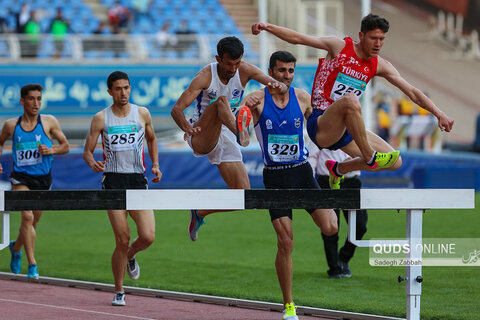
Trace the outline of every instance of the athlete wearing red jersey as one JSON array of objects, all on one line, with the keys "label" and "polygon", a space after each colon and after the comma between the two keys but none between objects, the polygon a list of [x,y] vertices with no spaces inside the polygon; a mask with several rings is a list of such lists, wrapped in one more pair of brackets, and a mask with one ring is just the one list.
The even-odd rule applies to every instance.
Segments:
[{"label": "athlete wearing red jersey", "polygon": [[310,137],[320,148],[341,149],[353,158],[341,163],[329,160],[326,164],[330,172],[330,188],[338,188],[343,174],[356,170],[365,170],[374,171],[382,169],[396,170],[401,166],[401,156],[389,144],[375,134],[365,129],[359,98],[363,93],[369,80],[375,76],[381,76],[397,87],[414,102],[437,117],[439,126],[442,131],[450,132],[454,121],[437,107],[434,103],[419,90],[407,82],[399,73],[392,64],[378,55],[382,46],[389,28],[388,21],[376,15],[370,14],[362,19],[359,42],[354,42],[349,38],[341,39],[333,36],[317,37],[302,34],[290,29],[267,23],[257,23],[252,26],[252,33],[256,35],[265,30],[285,41],[294,44],[300,44],[327,51],[326,59],[321,59],[315,77],[312,93],[312,103],[314,110],[308,120],[307,129]]}]

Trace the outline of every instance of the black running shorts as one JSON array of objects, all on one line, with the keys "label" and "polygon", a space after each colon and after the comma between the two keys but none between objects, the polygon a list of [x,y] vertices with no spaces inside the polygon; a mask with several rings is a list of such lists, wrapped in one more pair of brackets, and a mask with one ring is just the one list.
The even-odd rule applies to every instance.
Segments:
[{"label": "black running shorts", "polygon": [[10,176],[10,180],[13,185],[23,185],[27,186],[31,190],[50,190],[52,183],[52,178],[51,173],[45,175],[35,176],[24,173],[17,172],[13,171]]},{"label": "black running shorts", "polygon": [[102,189],[119,189],[123,190],[130,189],[148,189],[148,181],[144,174],[138,173],[104,173],[102,177]]},{"label": "black running shorts", "polygon": [[[283,169],[271,170],[263,169],[263,181],[266,189],[321,189],[314,177],[312,168],[310,164],[307,162],[296,167]],[[287,216],[292,219],[292,209],[269,209],[270,215],[272,221],[281,217]],[[317,209],[305,208],[305,210],[311,214]]]}]

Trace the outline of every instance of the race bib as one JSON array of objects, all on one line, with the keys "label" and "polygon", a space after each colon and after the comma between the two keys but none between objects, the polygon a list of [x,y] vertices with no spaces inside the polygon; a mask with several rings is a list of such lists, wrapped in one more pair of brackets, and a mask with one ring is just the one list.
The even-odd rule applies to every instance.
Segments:
[{"label": "race bib", "polygon": [[24,142],[15,144],[16,154],[16,162],[18,167],[25,166],[34,165],[42,163],[42,156],[38,149],[40,142],[30,141],[32,142]]},{"label": "race bib", "polygon": [[299,135],[280,135],[268,134],[268,153],[271,160],[275,162],[288,162],[300,159],[299,158],[300,153],[299,146]]},{"label": "race bib", "polygon": [[339,73],[332,88],[330,98],[335,101],[343,96],[348,93],[352,92],[357,95],[358,99],[362,96],[365,91],[367,83],[358,79],[349,76],[341,73]]},{"label": "race bib", "polygon": [[112,126],[108,128],[108,138],[110,145],[112,151],[121,151],[132,150],[136,149],[138,142],[138,134],[136,125],[123,125],[119,126]]},{"label": "race bib", "polygon": [[[229,101],[230,107],[232,111],[232,112],[236,112],[237,108],[238,108],[240,103],[240,99],[239,98],[235,98],[230,100]],[[211,104],[219,99],[211,99],[209,102],[209,104]]]}]

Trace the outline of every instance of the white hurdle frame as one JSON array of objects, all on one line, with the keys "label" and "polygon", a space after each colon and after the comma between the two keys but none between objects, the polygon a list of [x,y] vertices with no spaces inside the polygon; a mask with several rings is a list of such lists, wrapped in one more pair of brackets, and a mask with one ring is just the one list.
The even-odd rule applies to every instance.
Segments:
[{"label": "white hurdle frame", "polygon": [[[348,240],[359,247],[371,247],[377,244],[409,244],[411,249],[422,243],[423,213],[428,209],[475,209],[475,190],[471,189],[360,189],[360,205],[345,201],[345,206],[339,208],[348,210],[349,218]],[[217,189],[158,189],[154,190],[126,190],[126,210],[185,210],[196,209],[241,210],[246,209],[246,190]],[[406,239],[398,240],[356,240],[356,213],[358,209],[376,210],[383,209],[406,210]],[[418,266],[406,266],[406,289],[407,303],[406,310],[407,320],[420,320],[420,306],[422,265]],[[5,212],[5,196],[4,191],[0,191],[0,211],[2,211],[2,242],[0,246],[0,250],[8,246],[10,239],[10,229],[9,212]],[[292,200],[289,208],[301,208],[305,203],[305,199],[298,199],[298,201]],[[406,259],[421,260],[422,254],[411,250]],[[347,190],[335,190],[339,197]],[[329,208],[323,200],[323,205],[319,204],[317,208]],[[247,209],[269,209],[262,207],[254,207],[248,206]],[[323,190],[318,190],[318,195],[321,196]],[[303,190],[295,190],[300,194]],[[247,190],[251,192],[256,190]]]},{"label": "white hurdle frame", "polygon": [[[397,210],[406,209],[406,239],[398,240],[356,240],[356,210],[348,210],[349,223],[348,224],[348,241],[359,247],[372,247],[378,244],[382,245],[387,244],[396,244],[401,245],[408,244],[410,248],[415,248],[423,243],[422,239],[423,225],[423,213],[428,209],[470,209],[474,208],[475,200],[475,195],[474,190],[456,189],[402,189],[400,193],[392,189],[382,191],[387,191],[378,198],[380,189],[361,189],[361,209],[395,209]],[[414,265],[412,266],[406,265],[405,287],[405,291],[407,298],[406,314],[408,320],[420,320],[420,303],[422,279],[422,265]],[[407,260],[411,260],[422,261],[422,253],[417,250],[411,250],[406,255]]]}]

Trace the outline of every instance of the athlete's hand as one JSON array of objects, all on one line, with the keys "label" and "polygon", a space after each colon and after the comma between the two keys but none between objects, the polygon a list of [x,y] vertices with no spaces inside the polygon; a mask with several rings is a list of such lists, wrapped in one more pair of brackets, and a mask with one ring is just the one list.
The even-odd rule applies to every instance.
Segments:
[{"label": "athlete's hand", "polygon": [[105,161],[95,161],[95,163],[91,167],[93,171],[97,173],[102,172],[104,171]]},{"label": "athlete's hand", "polygon": [[453,126],[454,122],[454,120],[442,112],[438,117],[438,125],[441,131],[443,131],[450,132]]},{"label": "athlete's hand", "polygon": [[3,168],[1,164],[0,165],[0,174],[4,173],[3,172]]},{"label": "athlete's hand", "polygon": [[152,172],[155,176],[156,177],[152,178],[152,182],[156,183],[160,181],[162,177],[162,173],[159,168],[158,166],[154,166],[153,168],[152,166]]},{"label": "athlete's hand", "polygon": [[261,31],[266,29],[267,25],[266,23],[256,23],[251,26],[251,30],[253,35],[258,35]]},{"label": "athlete's hand", "polygon": [[198,127],[192,127],[188,129],[185,131],[184,138],[185,141],[190,137],[201,132],[201,127],[197,126]]},{"label": "athlete's hand", "polygon": [[257,106],[261,104],[261,100],[259,97],[255,96],[252,95],[252,96],[247,97],[245,101],[245,105],[251,109],[251,110],[255,110]]},{"label": "athlete's hand", "polygon": [[49,148],[45,145],[40,145],[39,144],[38,149],[40,153],[40,154],[45,155],[49,155],[53,154],[53,148]]},{"label": "athlete's hand", "polygon": [[286,85],[280,82],[276,82],[272,83],[270,82],[266,85],[268,92],[272,95],[279,94],[283,94],[287,92],[288,88]]}]

